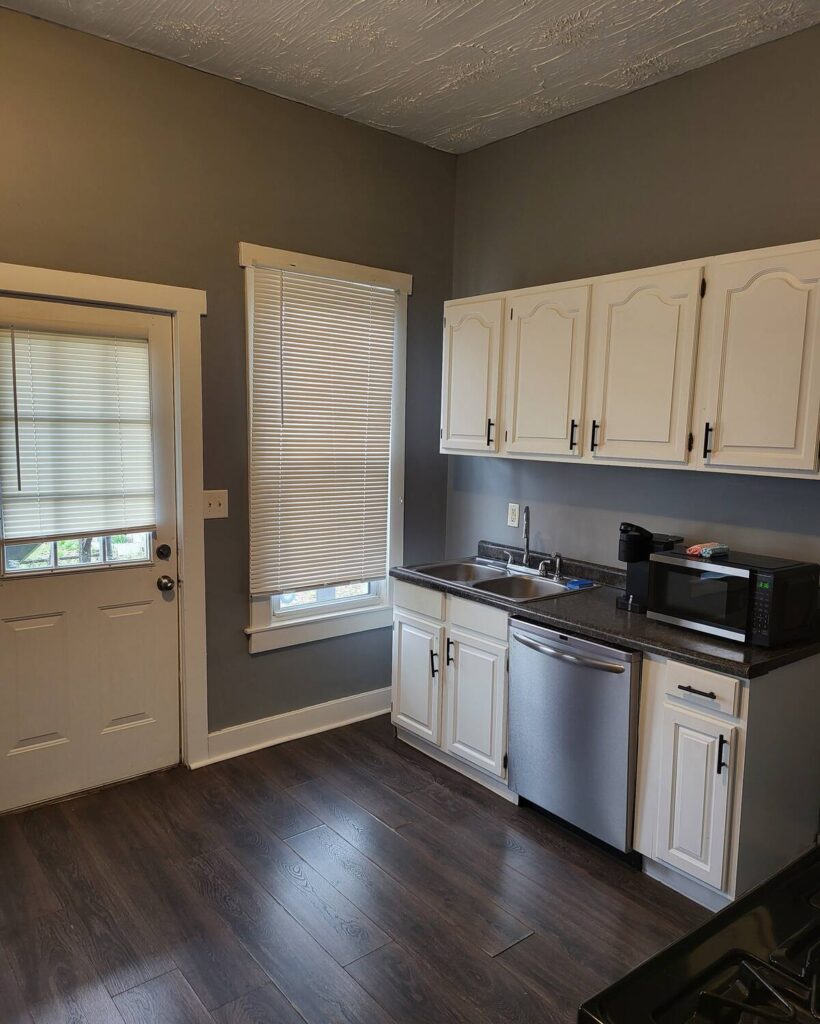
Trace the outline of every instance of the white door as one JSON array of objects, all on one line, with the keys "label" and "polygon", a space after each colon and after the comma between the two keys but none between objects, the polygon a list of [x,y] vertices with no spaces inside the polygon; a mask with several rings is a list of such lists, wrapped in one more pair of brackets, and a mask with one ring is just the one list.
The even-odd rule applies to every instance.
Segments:
[{"label": "white door", "polygon": [[702,271],[700,267],[641,275],[630,275],[593,284],[588,385],[588,433],[585,441],[595,458],[613,458],[638,461],[683,463],[687,461]]},{"label": "white door", "polygon": [[733,757],[736,730],[732,726],[665,704],[663,712],[661,780],[656,854],[659,859],[718,889],[723,889],[729,831],[728,822]]},{"label": "white door", "polygon": [[180,761],[179,692],[172,339],[170,317],[21,300],[0,299],[0,722],[0,810],[27,805],[165,767]]},{"label": "white door", "polygon": [[452,628],[448,634],[445,659],[448,668],[444,748],[447,752],[473,764],[487,772],[502,777],[505,773],[504,761],[506,726],[506,671],[507,645]]},{"label": "white door", "polygon": [[441,439],[441,451],[474,451],[497,452],[499,447],[499,389],[503,299],[489,299],[465,303],[453,302],[445,304]]},{"label": "white door", "polygon": [[440,745],[441,665],[441,651],[443,643],[443,625],[399,610],[394,613],[393,660],[393,700],[392,719],[395,724],[416,734],[436,745]]},{"label": "white door", "polygon": [[756,256],[752,254],[715,259],[704,307],[704,339],[708,386],[705,413],[699,440],[708,466],[739,467],[793,471],[817,470],[820,388],[820,250],[804,251],[796,250]]},{"label": "white door", "polygon": [[589,286],[546,290],[511,299],[510,315],[505,321],[505,414],[504,451],[523,454],[577,456],[581,453],[583,387],[586,357]]}]

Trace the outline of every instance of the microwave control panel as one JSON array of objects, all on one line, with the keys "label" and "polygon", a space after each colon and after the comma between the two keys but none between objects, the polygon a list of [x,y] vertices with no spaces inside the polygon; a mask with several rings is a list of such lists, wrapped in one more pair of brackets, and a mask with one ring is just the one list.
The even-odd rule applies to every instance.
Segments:
[{"label": "microwave control panel", "polygon": [[752,621],[751,625],[753,634],[765,634],[769,632],[770,619],[771,597],[773,585],[773,577],[757,573],[754,577],[754,589],[752,601]]}]

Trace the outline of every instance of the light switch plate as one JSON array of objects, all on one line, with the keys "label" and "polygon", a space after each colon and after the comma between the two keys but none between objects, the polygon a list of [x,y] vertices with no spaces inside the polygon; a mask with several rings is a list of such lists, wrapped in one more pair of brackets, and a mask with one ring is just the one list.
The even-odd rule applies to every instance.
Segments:
[{"label": "light switch plate", "polygon": [[204,493],[204,518],[209,519],[224,518],[228,518],[228,490],[206,490]]},{"label": "light switch plate", "polygon": [[519,503],[509,503],[508,506],[507,525],[511,527],[518,527],[519,523]]}]

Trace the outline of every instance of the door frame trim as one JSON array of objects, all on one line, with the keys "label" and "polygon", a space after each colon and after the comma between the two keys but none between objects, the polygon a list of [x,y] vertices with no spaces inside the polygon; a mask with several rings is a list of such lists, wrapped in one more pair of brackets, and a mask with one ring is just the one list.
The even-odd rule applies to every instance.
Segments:
[{"label": "door frame trim", "polygon": [[90,305],[166,314],[172,318],[174,373],[174,400],[177,512],[178,573],[183,585],[179,589],[179,616],[181,761],[189,766],[208,758],[206,625],[203,493],[203,450],[200,318],[207,314],[207,296],[203,290],[12,264],[0,263],[0,294],[15,297],[84,303]]}]

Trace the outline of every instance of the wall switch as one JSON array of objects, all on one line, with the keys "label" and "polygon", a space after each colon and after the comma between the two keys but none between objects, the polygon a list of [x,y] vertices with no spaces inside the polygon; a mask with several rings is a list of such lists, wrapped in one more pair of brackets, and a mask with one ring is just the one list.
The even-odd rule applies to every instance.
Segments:
[{"label": "wall switch", "polygon": [[519,523],[519,504],[515,503],[508,503],[507,525],[511,527],[518,527]]},{"label": "wall switch", "polygon": [[228,490],[207,490],[203,492],[204,494],[204,518],[209,519],[228,518]]}]

